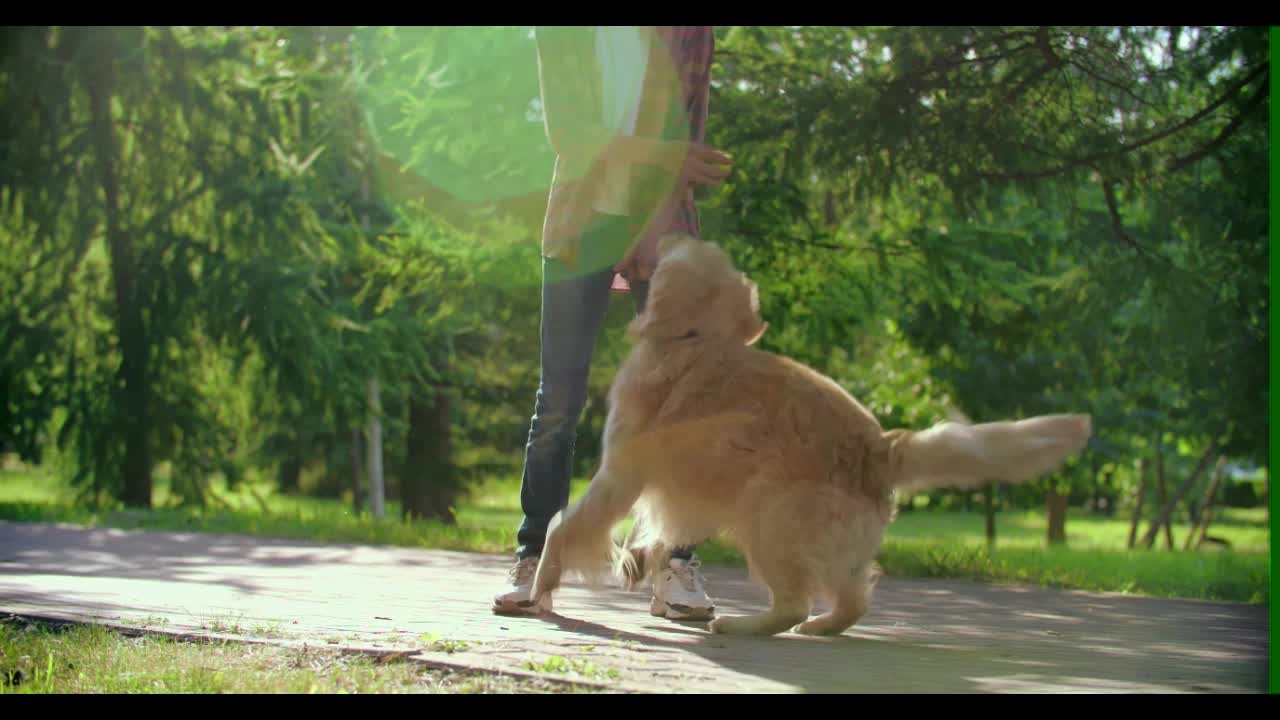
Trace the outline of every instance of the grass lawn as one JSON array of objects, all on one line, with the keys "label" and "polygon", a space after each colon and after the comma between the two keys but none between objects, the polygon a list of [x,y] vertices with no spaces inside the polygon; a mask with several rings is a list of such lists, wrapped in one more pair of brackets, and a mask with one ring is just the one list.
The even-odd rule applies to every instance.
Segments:
[{"label": "grass lawn", "polygon": [[0,620],[0,694],[111,694],[316,693],[565,693],[602,692],[595,687],[548,682],[492,673],[463,673],[432,669],[390,655],[391,662],[368,656],[348,654],[321,648],[287,648],[265,645],[231,643],[192,643],[152,634],[131,637],[97,626],[29,624],[19,619]]},{"label": "grass lawn", "polygon": [[[1125,551],[1129,523],[1123,512],[1110,519],[1073,510],[1067,518],[1067,547],[1045,548],[1045,518],[1041,511],[1011,511],[998,514],[996,550],[986,548],[981,513],[915,511],[901,514],[889,531],[879,560],[888,575],[911,577],[953,577],[1157,596],[1267,603],[1270,535],[1264,508],[1251,509],[1221,509],[1216,512],[1212,534],[1230,540],[1233,549],[1180,552],[1190,527],[1174,523],[1175,552],[1163,550],[1163,534],[1152,551]],[[278,495],[267,487],[218,490],[219,504],[204,511],[172,507],[167,487],[157,484],[154,511],[93,511],[73,506],[69,489],[53,476],[41,471],[0,471],[0,519],[20,521],[56,521],[95,526],[251,534],[287,538],[501,553],[512,552],[520,516],[517,480],[492,480],[476,485],[457,510],[457,528],[430,522],[401,523],[397,502],[388,503],[386,520],[376,523],[368,514],[356,515],[348,502]],[[741,564],[741,555],[729,544],[711,541],[700,548],[700,555],[710,563]],[[573,484],[574,499],[585,489],[585,479]]]}]

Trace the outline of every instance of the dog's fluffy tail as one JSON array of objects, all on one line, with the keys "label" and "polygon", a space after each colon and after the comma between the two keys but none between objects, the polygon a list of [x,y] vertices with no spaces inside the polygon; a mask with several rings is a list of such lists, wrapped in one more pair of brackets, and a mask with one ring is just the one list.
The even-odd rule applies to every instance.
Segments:
[{"label": "dog's fluffy tail", "polygon": [[1091,418],[1087,415],[1047,415],[1014,422],[997,422],[972,425],[955,422],[944,422],[922,432],[894,430],[885,434],[891,445],[891,461],[896,469],[895,488],[908,492],[944,487],[961,488],[972,487],[993,481],[1016,482],[1028,480],[1055,468],[1085,446],[1091,434]]}]

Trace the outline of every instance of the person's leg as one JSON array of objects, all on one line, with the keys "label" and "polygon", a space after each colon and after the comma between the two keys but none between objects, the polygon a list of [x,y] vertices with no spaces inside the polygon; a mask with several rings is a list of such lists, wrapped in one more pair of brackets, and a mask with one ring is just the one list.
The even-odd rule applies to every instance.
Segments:
[{"label": "person's leg", "polygon": [[612,272],[608,270],[568,276],[561,264],[551,258],[544,261],[544,274],[541,342],[541,375],[526,448],[521,490],[521,505],[524,517],[518,532],[517,559],[539,556],[550,519],[567,506],[578,422],[586,400],[590,366],[593,350],[607,311]]},{"label": "person's leg", "polygon": [[586,400],[590,365],[595,343],[607,312],[612,263],[602,264],[601,252],[611,234],[617,234],[614,221],[604,220],[593,225],[583,237],[579,271],[571,271],[555,259],[544,258],[540,343],[540,379],[525,452],[521,491],[521,505],[524,516],[517,533],[518,548],[509,586],[494,598],[494,611],[521,613],[550,608],[549,597],[541,608],[534,608],[530,594],[533,577],[551,519],[567,506],[578,422]]}]

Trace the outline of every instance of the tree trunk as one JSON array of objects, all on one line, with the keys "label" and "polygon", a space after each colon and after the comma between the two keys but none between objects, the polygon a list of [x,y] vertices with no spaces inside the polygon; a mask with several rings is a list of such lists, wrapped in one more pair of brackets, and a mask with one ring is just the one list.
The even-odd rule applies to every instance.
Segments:
[{"label": "tree trunk", "polygon": [[315,489],[316,496],[326,498],[340,500],[343,496],[347,483],[345,475],[345,457],[339,442],[340,431],[336,432],[324,432],[319,437],[320,456],[324,459],[324,472]]},{"label": "tree trunk", "polygon": [[436,519],[450,525],[457,525],[454,508],[458,489],[451,460],[450,425],[451,404],[449,394],[442,388],[437,388],[430,403],[416,397],[410,401],[406,460],[404,470],[404,499],[403,514],[406,519],[423,518]]},{"label": "tree trunk", "polygon": [[1143,458],[1137,461],[1136,468],[1139,479],[1135,504],[1126,546],[1129,550],[1134,547],[1137,531],[1141,518],[1145,497],[1147,481],[1147,460]]},{"label": "tree trunk", "polygon": [[1051,545],[1060,545],[1066,543],[1065,529],[1066,513],[1069,497],[1058,493],[1055,485],[1051,485],[1047,498],[1047,512],[1048,516],[1047,531],[1047,542]]},{"label": "tree trunk", "polygon": [[121,361],[119,376],[122,381],[124,417],[122,421],[125,449],[122,469],[124,482],[123,502],[130,507],[150,508],[152,492],[152,462],[149,444],[151,425],[149,394],[149,343],[136,283],[132,239],[121,215],[120,182],[118,173],[119,153],[111,111],[114,90],[113,55],[109,46],[112,30],[85,31],[83,36],[93,47],[93,52],[87,54],[83,70],[90,101],[91,130],[104,198],[110,269],[115,299],[116,323]]},{"label": "tree trunk", "polygon": [[281,463],[278,474],[278,488],[282,494],[296,494],[300,488],[300,477],[302,462],[299,454],[295,446],[286,459]]},{"label": "tree trunk", "polygon": [[1101,482],[1099,478],[1099,461],[1096,455],[1091,458],[1090,469],[1090,473],[1092,489],[1092,496],[1090,500],[1090,511],[1094,513],[1098,513],[1101,506]]},{"label": "tree trunk", "polygon": [[401,471],[402,483],[402,515],[405,520],[430,517],[427,507],[431,504],[428,497],[431,480],[428,468],[432,461],[431,454],[430,405],[423,402],[416,394],[410,398],[405,462]]},{"label": "tree trunk", "polygon": [[1217,449],[1217,442],[1211,442],[1193,470],[1171,498],[1164,503],[1154,522],[1149,528],[1142,541],[1143,547],[1150,548],[1161,525],[1165,526],[1168,547],[1172,550],[1171,523],[1170,519],[1176,505],[1190,489],[1198,477],[1206,468],[1210,459]]},{"label": "tree trunk", "polygon": [[1270,493],[1269,478],[1269,465],[1264,468],[1264,491],[1266,494],[1267,500],[1264,504],[1266,521],[1269,527],[1269,515],[1270,507],[1273,501]]},{"label": "tree trunk", "polygon": [[350,470],[351,474],[351,485],[354,511],[358,515],[362,510],[363,504],[361,490],[361,435],[359,431],[353,428],[350,432],[351,443],[349,448],[351,464]]},{"label": "tree trunk", "polygon": [[[384,481],[380,394],[378,379],[374,377],[368,383],[368,397],[370,412],[367,441],[368,474],[371,510],[375,519],[382,519],[384,515],[385,486]],[[366,160],[360,187],[361,211],[361,230],[367,235],[370,229],[369,211],[372,164],[369,160],[372,155],[367,144],[365,145]]]},{"label": "tree trunk", "polygon": [[995,496],[1000,486],[1000,483],[991,483],[984,493],[985,536],[987,543],[989,549],[994,549],[997,535],[996,528],[996,515]]},{"label": "tree trunk", "polygon": [[[1157,443],[1156,450],[1156,485],[1158,502],[1162,509],[1167,503],[1167,494],[1162,447]],[[1149,530],[1150,540],[1144,534],[1143,546],[1149,548],[1153,546],[1155,534],[1160,528],[1163,521],[1163,516],[1158,514],[1155,522]],[[1173,544],[1171,528],[1165,527],[1166,549],[1173,549]]]},{"label": "tree trunk", "polygon": [[385,494],[382,457],[382,437],[380,391],[378,380],[374,378],[368,382],[369,416],[367,434],[367,459],[371,510],[375,519],[383,519],[385,512]]},{"label": "tree trunk", "polygon": [[1191,548],[1198,531],[1198,541],[1194,543],[1197,549],[1203,542],[1212,519],[1214,502],[1224,471],[1226,460],[1225,456],[1219,456],[1210,485],[1203,499],[1200,521],[1190,529],[1184,547],[1184,551]]}]

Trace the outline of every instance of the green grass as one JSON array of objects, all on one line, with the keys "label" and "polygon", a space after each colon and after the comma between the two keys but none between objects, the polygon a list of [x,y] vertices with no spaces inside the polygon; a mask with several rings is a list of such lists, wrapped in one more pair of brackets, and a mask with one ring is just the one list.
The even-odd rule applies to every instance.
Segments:
[{"label": "green grass", "polygon": [[171,506],[172,499],[167,487],[158,482],[153,498],[154,509],[146,511],[115,509],[97,510],[73,505],[73,493],[48,473],[27,471],[0,471],[0,519],[30,522],[65,522],[90,526],[221,533],[237,533],[322,542],[348,542],[484,552],[508,552],[515,546],[515,529],[519,521],[517,500],[516,521],[504,524],[493,519],[477,523],[462,521],[456,528],[429,521],[406,523],[399,521],[399,503],[387,502],[385,521],[376,523],[368,511],[356,514],[348,503],[325,499],[285,496],[266,488],[242,488],[233,493],[216,487],[219,503],[204,510]]},{"label": "green grass", "polygon": [[0,623],[0,694],[255,693],[549,693],[600,692],[597,688],[487,673],[434,670],[393,655],[379,658],[314,648],[303,649],[235,643],[188,643],[157,635],[128,637],[99,626],[72,626],[50,627],[13,620]]},{"label": "green grass", "polygon": [[1268,556],[1250,553],[1137,551],[1089,549],[1016,547],[989,552],[983,547],[967,545],[953,547],[888,540],[882,548],[880,562],[887,574],[908,577],[936,577],[961,578],[992,582],[1028,583],[1048,587],[1192,599],[1237,601],[1258,604],[1268,603]]},{"label": "green grass", "polygon": [[[1038,511],[1011,511],[998,514],[996,550],[986,548],[981,513],[918,511],[901,514],[889,531],[879,560],[888,575],[907,577],[949,577],[1157,596],[1267,603],[1269,530],[1264,509],[1218,509],[1211,534],[1229,540],[1232,550],[1180,551],[1189,529],[1185,522],[1174,524],[1175,553],[1163,550],[1163,533],[1152,551],[1125,551],[1129,522],[1124,512],[1111,519],[1074,510],[1068,514],[1066,547],[1045,548],[1045,515]],[[218,507],[205,510],[164,506],[173,501],[162,483],[155,491],[157,509],[145,512],[93,511],[72,505],[70,491],[51,475],[40,471],[0,471],[0,520],[69,522],[93,526],[249,534],[285,538],[502,553],[515,547],[515,530],[521,518],[518,481],[492,479],[476,485],[457,509],[457,528],[430,521],[405,523],[398,520],[398,504],[388,503],[387,519],[379,523],[339,501],[281,496],[266,488],[217,489]],[[742,557],[733,545],[713,541],[700,546],[699,554],[708,563],[742,564]],[[571,488],[575,499],[585,490],[586,480],[577,480]]]},{"label": "green grass", "polygon": [[[889,531],[889,537],[895,540],[976,545],[985,545],[985,519],[981,513],[913,511],[899,514]],[[1113,550],[1125,547],[1130,523],[1128,512],[1121,512],[1110,518],[1091,514],[1082,509],[1070,508],[1066,525],[1067,546],[1074,550]],[[1265,508],[1221,508],[1215,509],[1210,535],[1228,540],[1236,552],[1265,553],[1269,552],[1269,532]],[[1031,549],[1045,547],[1047,520],[1043,511],[1016,510],[997,513],[997,545],[1002,549]],[[1174,547],[1180,550],[1191,528],[1184,517],[1173,523]],[[1157,547],[1164,548],[1163,529],[1157,539]],[[1144,521],[1139,528],[1139,539],[1148,527]]]},{"label": "green grass", "polygon": [[470,644],[464,641],[460,641],[442,638],[438,634],[431,632],[422,633],[421,639],[426,649],[438,652],[445,652],[450,654],[463,651],[469,648]]},{"label": "green grass", "polygon": [[561,674],[571,677],[578,677],[590,680],[611,679],[616,679],[620,677],[619,671],[613,668],[597,665],[590,661],[577,658],[567,658],[557,655],[552,655],[540,661],[533,659],[526,660],[523,666],[527,669],[537,672]]}]

